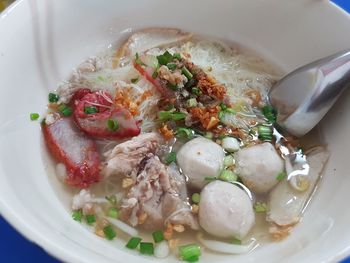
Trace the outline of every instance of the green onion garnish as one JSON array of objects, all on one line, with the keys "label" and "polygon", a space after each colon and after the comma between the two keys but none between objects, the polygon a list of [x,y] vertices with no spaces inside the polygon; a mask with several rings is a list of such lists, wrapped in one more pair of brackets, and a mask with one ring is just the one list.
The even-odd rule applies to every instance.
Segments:
[{"label": "green onion garnish", "polygon": [[227,105],[223,103],[219,103],[221,104],[219,105],[221,109],[221,110],[225,111],[227,109]]},{"label": "green onion garnish", "polygon": [[49,102],[52,103],[58,102],[59,98],[59,95],[58,95],[54,93],[49,93],[48,98]]},{"label": "green onion garnish", "polygon": [[153,255],[154,253],[154,247],[153,243],[145,242],[141,242],[140,245],[140,253],[146,255]]},{"label": "green onion garnish", "polygon": [[131,81],[131,83],[136,84],[139,80],[141,78],[137,77],[136,78],[132,78]]},{"label": "green onion garnish", "polygon": [[277,118],[277,113],[276,109],[269,105],[267,105],[262,108],[262,112],[263,114],[269,122],[274,123],[276,122]]},{"label": "green onion garnish", "polygon": [[30,115],[30,119],[31,121],[38,120],[40,116],[38,113],[31,113]]},{"label": "green onion garnish", "polygon": [[235,164],[235,161],[232,155],[227,155],[226,157],[225,155],[224,161],[224,165],[225,167],[229,167]]},{"label": "green onion garnish", "polygon": [[194,203],[198,204],[200,201],[200,194],[198,193],[194,193],[191,198],[193,202]]},{"label": "green onion garnish", "polygon": [[227,108],[225,111],[225,112],[233,114],[236,114],[236,111],[235,110],[231,108]]},{"label": "green onion garnish", "polygon": [[177,129],[175,133],[176,136],[180,138],[186,138],[190,139],[193,138],[194,134],[194,131],[192,129],[181,127],[177,128]]},{"label": "green onion garnish", "polygon": [[217,180],[217,178],[215,177],[205,177],[204,180],[210,182]]},{"label": "green onion garnish", "polygon": [[138,53],[136,53],[135,56],[135,63],[142,66],[146,66],[147,65],[143,62],[142,61],[140,58]]},{"label": "green onion garnish", "polygon": [[95,215],[89,214],[91,215],[86,215],[86,217],[85,218],[88,225],[92,225],[95,221],[96,223],[96,219]]},{"label": "green onion garnish", "polygon": [[284,171],[281,172],[277,175],[276,180],[281,181],[287,176],[287,173]]},{"label": "green onion garnish", "polygon": [[164,240],[164,236],[162,231],[158,230],[160,231],[156,231],[152,233],[153,239],[155,243],[158,243]]},{"label": "green onion garnish", "polygon": [[172,61],[173,60],[173,56],[167,51],[166,51],[161,55],[157,56],[158,63],[161,65],[166,65]]},{"label": "green onion garnish", "polygon": [[201,90],[199,88],[195,87],[194,86],[191,90],[194,95],[198,96],[202,94]]},{"label": "green onion garnish", "polygon": [[71,107],[70,107],[65,104],[60,104],[58,107],[58,109],[61,113],[62,115],[67,117],[71,115],[73,111]]},{"label": "green onion garnish", "polygon": [[85,106],[84,111],[86,114],[91,114],[98,113],[98,109],[97,108],[93,106],[88,106],[90,107],[86,107]]},{"label": "green onion garnish", "polygon": [[175,108],[176,107],[172,104],[168,104],[165,108],[166,111],[169,111]]},{"label": "green onion garnish", "polygon": [[181,120],[186,118],[186,113],[180,112],[164,111],[160,111],[159,113],[158,111],[158,116],[161,121],[165,121],[170,120],[176,121]]},{"label": "green onion garnish", "polygon": [[225,114],[225,112],[223,111],[219,111],[218,113],[218,117],[221,121],[222,120]]},{"label": "green onion garnish", "polygon": [[237,181],[238,177],[237,174],[236,174],[230,170],[223,170],[220,175],[219,178],[220,180],[228,182],[233,182]]},{"label": "green onion garnish", "polygon": [[114,195],[109,195],[111,196],[106,196],[105,199],[109,201],[112,205],[116,205],[117,201],[116,196]]},{"label": "green onion garnish", "polygon": [[81,222],[82,216],[82,210],[81,209],[73,211],[72,216],[72,218],[76,221]]},{"label": "green onion garnish", "polygon": [[107,213],[109,217],[117,219],[119,215],[119,211],[115,208],[109,208],[107,212]]},{"label": "green onion garnish", "polygon": [[177,154],[174,152],[170,152],[165,159],[165,163],[168,165],[174,162],[176,162],[176,158]]},{"label": "green onion garnish", "polygon": [[273,138],[273,132],[271,127],[261,125],[259,126],[258,127],[258,136],[260,140],[265,141],[271,141]]},{"label": "green onion garnish", "polygon": [[173,58],[176,59],[181,60],[181,55],[178,53],[174,53]]},{"label": "green onion garnish", "polygon": [[191,262],[195,262],[198,261],[201,254],[201,252],[200,247],[196,244],[190,244],[188,245],[180,246],[179,249],[179,254],[181,259],[185,261]]},{"label": "green onion garnish", "polygon": [[177,67],[178,66],[174,63],[168,63],[167,66],[169,70],[174,71]]},{"label": "green onion garnish", "polygon": [[139,244],[140,243],[142,239],[138,237],[132,237],[128,242],[126,245],[127,248],[132,249],[136,249]]},{"label": "green onion garnish", "polygon": [[192,99],[188,99],[186,102],[186,106],[190,108],[192,107],[196,107],[197,105],[197,100],[195,98],[190,98]]},{"label": "green onion garnish", "polygon": [[242,244],[241,240],[237,239],[238,238],[233,238],[231,242],[233,244],[237,245],[241,245]]},{"label": "green onion garnish", "polygon": [[117,120],[109,119],[107,122],[107,127],[110,131],[114,131],[118,130],[119,126],[119,122]]},{"label": "green onion garnish", "polygon": [[185,75],[188,80],[191,80],[193,78],[193,74],[185,67],[183,67],[182,70],[182,74]]},{"label": "green onion garnish", "polygon": [[152,78],[155,79],[158,77],[158,72],[159,71],[155,70],[152,75]]},{"label": "green onion garnish", "polygon": [[263,213],[267,211],[267,207],[266,203],[260,202],[256,202],[253,207],[256,213]]},{"label": "green onion garnish", "polygon": [[177,91],[178,90],[178,86],[176,84],[172,84],[168,82],[167,85],[168,88],[174,91]]},{"label": "green onion garnish", "polygon": [[109,225],[105,227],[104,226],[103,231],[105,236],[108,240],[112,240],[116,237],[116,233],[112,227],[113,226]]}]

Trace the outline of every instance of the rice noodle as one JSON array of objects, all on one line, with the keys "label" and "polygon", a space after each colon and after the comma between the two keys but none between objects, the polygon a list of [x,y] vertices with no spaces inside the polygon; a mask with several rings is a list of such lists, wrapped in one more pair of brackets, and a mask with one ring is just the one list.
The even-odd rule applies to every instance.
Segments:
[{"label": "rice noodle", "polygon": [[203,234],[198,232],[197,237],[198,241],[202,244],[207,248],[213,251],[229,254],[244,254],[250,251],[257,245],[255,239],[251,239],[250,243],[246,245],[236,245],[214,240],[208,240],[203,238]]},{"label": "rice noodle", "polygon": [[120,220],[108,217],[109,218],[104,218],[107,220],[116,227],[125,233],[129,235],[135,237],[133,236],[138,236],[139,234],[137,230],[138,229],[136,229],[121,221]]}]

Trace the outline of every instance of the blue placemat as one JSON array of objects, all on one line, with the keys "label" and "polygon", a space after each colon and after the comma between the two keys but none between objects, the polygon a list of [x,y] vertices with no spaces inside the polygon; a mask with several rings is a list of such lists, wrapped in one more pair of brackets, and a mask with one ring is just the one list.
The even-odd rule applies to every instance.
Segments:
[{"label": "blue placemat", "polygon": [[[59,261],[53,258],[44,251],[39,247],[32,243],[28,241],[24,238],[16,231],[0,216],[0,262],[13,263],[39,262],[52,263],[58,263]],[[350,0],[334,0],[334,2],[349,12],[350,12]],[[344,263],[350,263],[350,258],[349,258],[341,262]]]}]

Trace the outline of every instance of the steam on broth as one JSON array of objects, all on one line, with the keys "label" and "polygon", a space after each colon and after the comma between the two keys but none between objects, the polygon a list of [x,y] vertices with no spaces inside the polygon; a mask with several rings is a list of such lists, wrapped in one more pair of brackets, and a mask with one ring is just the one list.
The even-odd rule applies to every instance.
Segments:
[{"label": "steam on broth", "polygon": [[323,146],[310,147],[280,130],[275,124],[277,113],[268,103],[267,94],[272,85],[281,77],[281,73],[258,56],[224,42],[198,36],[175,29],[146,29],[135,33],[121,46],[108,49],[82,63],[73,73],[70,79],[61,85],[56,93],[49,93],[48,113],[42,123],[45,143],[55,162],[57,176],[67,187],[67,192],[72,195],[71,207],[74,219],[87,224],[99,237],[110,239],[123,238],[127,248],[138,250],[143,254],[165,257],[173,253],[185,261],[197,261],[202,253],[240,254],[249,252],[260,244],[285,238],[299,221],[305,208],[311,197],[329,155]]}]

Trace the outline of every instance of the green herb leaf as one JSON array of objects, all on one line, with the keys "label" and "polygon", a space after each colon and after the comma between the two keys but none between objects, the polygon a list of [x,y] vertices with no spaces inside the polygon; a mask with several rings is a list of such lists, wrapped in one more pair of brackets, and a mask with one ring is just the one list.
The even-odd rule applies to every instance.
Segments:
[{"label": "green herb leaf", "polygon": [[174,63],[168,63],[167,66],[169,70],[174,71],[177,67],[178,66]]},{"label": "green herb leaf", "polygon": [[117,120],[109,119],[107,122],[107,127],[110,131],[114,131],[118,130],[119,126],[119,122]]},{"label": "green herb leaf", "polygon": [[140,245],[140,253],[146,255],[153,255],[154,253],[154,247],[153,243],[145,242],[141,242]]},{"label": "green herb leaf", "polygon": [[81,209],[73,211],[72,216],[73,220],[80,222],[81,222],[82,218],[82,210]]},{"label": "green herb leaf", "polygon": [[180,138],[186,138],[190,139],[193,138],[194,134],[194,131],[192,129],[181,127],[177,128],[177,129],[175,133],[176,136]]},{"label": "green herb leaf", "polygon": [[194,193],[191,198],[193,202],[194,203],[198,204],[200,201],[200,194],[198,193]]},{"label": "green herb leaf", "polygon": [[114,208],[109,208],[107,214],[109,217],[117,219],[119,215],[119,212],[116,208],[112,207]]},{"label": "green herb leaf", "polygon": [[132,237],[128,242],[126,245],[127,248],[132,249],[136,249],[139,244],[140,243],[142,239],[138,237]]},{"label": "green herb leaf", "polygon": [[161,65],[166,65],[172,61],[173,60],[173,56],[167,51],[166,51],[161,55],[157,56],[158,63]]},{"label": "green herb leaf", "polygon": [[178,53],[174,53],[173,58],[176,59],[181,60],[181,55]]},{"label": "green herb leaf", "polygon": [[86,215],[86,217],[85,218],[88,225],[91,225],[96,222],[96,218],[95,215],[91,214],[90,215]]},{"label": "green herb leaf", "polygon": [[256,202],[253,207],[256,213],[263,213],[267,211],[267,204],[262,202]]},{"label": "green herb leaf", "polygon": [[164,240],[164,236],[162,231],[158,230],[160,231],[156,231],[152,233],[153,238],[155,243],[158,243]]},{"label": "green herb leaf", "polygon": [[103,231],[105,236],[108,240],[112,240],[116,237],[116,233],[114,229],[113,229],[111,225],[109,225],[105,227],[104,226]]},{"label": "green herb leaf", "polygon": [[159,113],[158,111],[158,116],[159,120],[164,121],[172,120],[175,121],[181,120],[186,118],[187,114],[182,112],[163,111],[162,111],[160,111]]},{"label": "green herb leaf", "polygon": [[276,180],[281,181],[287,176],[287,173],[284,171],[281,172],[277,175]]},{"label": "green herb leaf", "polygon": [[85,107],[84,110],[85,113],[88,114],[93,114],[98,113],[98,109],[94,106],[88,106],[90,107]]},{"label": "green herb leaf", "polygon": [[52,103],[58,102],[59,98],[59,95],[58,95],[54,93],[49,93],[48,98],[49,102]]},{"label": "green herb leaf", "polygon": [[152,78],[155,79],[158,77],[158,73],[157,69],[155,70],[154,71],[152,75]]},{"label": "green herb leaf", "polygon": [[31,113],[30,116],[30,120],[33,121],[38,120],[40,116],[38,113]]},{"label": "green herb leaf", "polygon": [[176,162],[176,158],[177,154],[174,152],[170,152],[165,159],[165,163],[168,165],[172,163],[172,162]]},{"label": "green herb leaf", "polygon": [[221,104],[219,105],[221,109],[221,110],[225,111],[227,109],[227,105],[223,103],[219,103]]},{"label": "green herb leaf", "polygon": [[136,78],[132,78],[131,81],[131,83],[136,84],[139,80],[141,78],[137,77]]}]

